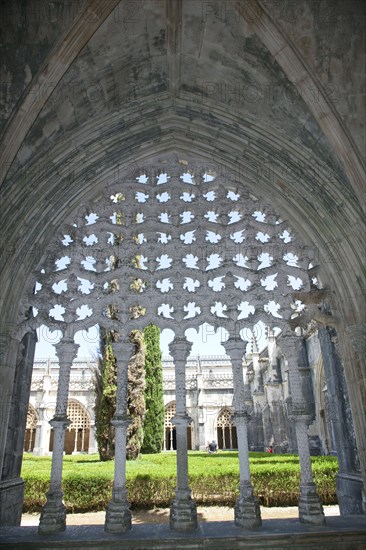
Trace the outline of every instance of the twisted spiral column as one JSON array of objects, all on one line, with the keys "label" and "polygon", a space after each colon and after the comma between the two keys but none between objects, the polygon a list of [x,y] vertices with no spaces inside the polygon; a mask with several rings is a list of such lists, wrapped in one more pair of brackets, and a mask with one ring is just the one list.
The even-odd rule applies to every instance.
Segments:
[{"label": "twisted spiral column", "polygon": [[293,335],[283,335],[280,341],[280,345],[286,357],[288,363],[291,403],[290,405],[289,418],[294,422],[301,469],[301,479],[299,505],[299,520],[304,523],[320,525],[325,523],[325,517],[321,501],[317,493],[316,486],[313,479],[308,437],[308,427],[312,421],[312,417],[302,389],[301,379],[298,360],[302,341],[300,337]]},{"label": "twisted spiral column", "polygon": [[249,529],[260,527],[262,523],[259,504],[253,493],[253,488],[250,478],[249,455],[247,428],[250,416],[245,408],[244,401],[244,385],[242,361],[246,343],[238,337],[236,338],[231,338],[222,344],[230,358],[232,365],[234,393],[233,397],[234,411],[233,420],[236,426],[237,431],[239,462],[240,479],[239,488],[239,495],[234,510],[235,525]]},{"label": "twisted spiral column", "polygon": [[184,338],[175,338],[173,342],[169,345],[170,352],[174,360],[175,370],[176,410],[176,415],[170,420],[174,424],[176,429],[177,461],[177,485],[175,491],[176,496],[172,503],[170,511],[170,527],[176,530],[185,531],[197,528],[197,517],[196,504],[191,498],[191,491],[189,487],[188,476],[188,453],[187,428],[193,420],[187,415],[186,406],[186,382],[185,371],[186,363],[192,344]]},{"label": "twisted spiral column", "polygon": [[63,458],[65,431],[71,422],[67,417],[67,409],[71,366],[74,359],[76,358],[79,345],[74,343],[73,339],[65,337],[55,346],[60,365],[55,414],[53,418],[49,422],[52,427],[54,432],[50,488],[46,495],[48,499],[42,510],[38,531],[41,535],[51,534],[65,530],[66,526],[66,509],[63,502],[62,479]]},{"label": "twisted spiral column", "polygon": [[126,442],[127,430],[130,420],[127,414],[128,378],[128,365],[134,349],[134,344],[127,339],[120,342],[116,342],[112,344],[113,352],[116,358],[117,366],[117,377],[116,410],[115,415],[111,422],[115,429],[115,447],[114,478],[112,494],[112,499],[109,504],[107,509],[105,523],[105,531],[113,533],[124,533],[131,529],[132,525],[130,506],[127,498],[126,477]]}]

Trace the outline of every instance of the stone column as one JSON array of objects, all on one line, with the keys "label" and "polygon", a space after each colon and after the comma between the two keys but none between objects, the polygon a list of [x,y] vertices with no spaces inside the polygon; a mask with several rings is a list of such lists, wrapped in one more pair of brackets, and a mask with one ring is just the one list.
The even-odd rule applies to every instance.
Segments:
[{"label": "stone column", "polygon": [[[360,374],[365,372],[366,366],[366,324],[365,322],[347,326],[346,330],[355,353],[354,362],[353,375],[348,374],[347,379],[348,392],[353,396],[351,406],[353,402],[353,421],[357,443],[358,456],[360,461],[361,475],[363,479],[362,497],[363,501],[363,513],[366,514],[366,441],[363,420],[363,415],[357,415],[355,410],[357,407],[355,403],[359,400],[361,407],[365,404],[364,389],[364,375]],[[357,385],[360,389],[359,397],[357,399],[357,390],[353,387]],[[339,480],[339,489],[344,484]],[[354,487],[355,492],[359,491],[357,487]],[[345,369],[345,372],[348,373],[349,369]],[[349,382],[352,375],[353,381]]]},{"label": "stone column", "polygon": [[44,449],[44,442],[46,429],[45,425],[44,414],[44,407],[40,406],[37,410],[39,420],[37,424],[35,442],[33,450],[33,454],[38,456],[42,456],[45,454]]},{"label": "stone column", "polygon": [[[36,340],[36,332],[27,332],[20,342],[18,339],[19,335],[15,330],[0,336],[0,354],[1,372],[3,376],[0,386],[0,432],[6,425],[4,454],[0,474],[0,525],[20,525],[23,505],[24,483],[20,476],[22,463],[24,442],[33,363]],[[17,353],[15,369],[12,376],[6,361],[2,362],[5,357],[2,338],[4,337],[11,351],[17,347]],[[11,379],[12,382],[11,398],[7,393],[7,385]],[[0,439],[0,456],[3,442]]]},{"label": "stone column", "polygon": [[105,523],[105,531],[112,533],[124,533],[131,529],[132,525],[130,505],[127,499],[126,476],[126,442],[127,428],[130,422],[127,412],[128,380],[128,364],[134,350],[134,346],[128,338],[119,342],[112,343],[113,352],[116,358],[117,364],[117,378],[116,411],[111,423],[115,428],[115,449],[114,480],[112,494],[112,499],[109,504],[107,509]]},{"label": "stone column", "polygon": [[[350,411],[348,394],[344,376],[343,365],[337,352],[337,340],[335,329],[319,327],[318,332],[327,386],[327,392],[329,403],[327,410],[328,420],[333,431],[335,445],[339,466],[339,471],[337,475],[337,496],[341,515],[363,514],[362,491],[363,485],[358,462],[358,457],[354,450],[356,445],[352,415]],[[360,334],[360,345],[362,345],[362,335]]]},{"label": "stone column", "polygon": [[93,454],[98,452],[97,444],[95,436],[95,432],[96,428],[95,425],[95,421],[93,418],[90,423],[89,439],[89,443],[88,454]]},{"label": "stone column", "polygon": [[47,494],[47,501],[42,511],[38,530],[39,534],[50,534],[65,530],[66,526],[66,509],[63,503],[62,480],[62,474],[65,430],[71,424],[67,416],[67,409],[69,388],[70,374],[72,363],[76,356],[79,345],[74,343],[73,339],[64,337],[55,347],[59,362],[59,376],[55,414],[49,423],[53,427],[54,431],[50,488]]},{"label": "stone column", "polygon": [[172,529],[184,531],[195,529],[197,526],[197,517],[196,504],[191,498],[191,491],[188,484],[188,460],[187,437],[187,429],[192,420],[187,414],[186,407],[186,395],[185,372],[186,361],[188,357],[192,344],[188,342],[185,338],[175,338],[169,346],[170,352],[173,357],[175,366],[176,411],[175,416],[170,420],[176,427],[177,463],[177,485],[175,491],[176,495],[171,507],[170,514],[170,526]]},{"label": "stone column", "polygon": [[308,437],[307,430],[313,419],[309,406],[304,396],[299,368],[299,355],[302,343],[302,338],[295,335],[284,335],[281,336],[280,345],[286,357],[288,364],[289,385],[291,400],[289,414],[289,419],[295,424],[296,437],[299,455],[301,472],[300,498],[299,501],[299,520],[304,523],[319,525],[325,523],[325,518],[322,505],[313,480]]},{"label": "stone column", "polygon": [[236,426],[237,432],[238,447],[240,474],[239,495],[234,509],[235,515],[235,525],[248,529],[256,528],[261,526],[261,517],[259,504],[256,498],[253,494],[253,488],[250,478],[248,438],[248,424],[250,417],[246,409],[245,404],[243,370],[242,361],[245,350],[246,342],[238,338],[231,338],[222,344],[231,360],[233,375],[233,383],[234,393],[233,397],[234,411],[233,420]]}]

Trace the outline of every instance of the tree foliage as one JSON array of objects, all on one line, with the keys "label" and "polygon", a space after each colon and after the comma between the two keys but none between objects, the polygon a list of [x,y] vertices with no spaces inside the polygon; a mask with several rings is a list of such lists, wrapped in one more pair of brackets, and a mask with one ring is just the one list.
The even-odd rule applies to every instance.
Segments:
[{"label": "tree foliage", "polygon": [[128,372],[128,398],[127,407],[131,422],[127,430],[127,459],[136,459],[140,452],[143,439],[143,420],[145,413],[145,399],[144,395],[145,385],[145,374],[144,370],[145,356],[144,336],[141,331],[136,330],[131,333],[130,337],[135,346],[135,352],[129,363]]},{"label": "tree foliage", "polygon": [[114,456],[115,437],[114,436],[114,428],[110,423],[115,413],[116,405],[116,361],[112,351],[112,343],[114,339],[114,334],[100,328],[100,348],[102,356],[98,358],[98,365],[95,371],[95,385],[94,383],[96,397],[95,408],[95,418],[96,438],[100,460],[103,461],[112,460]]},{"label": "tree foliage", "polygon": [[[116,359],[113,354],[112,345],[116,334],[101,329],[101,338],[100,347],[102,356],[98,360],[98,366],[95,372],[95,380],[96,408],[95,420],[97,445],[101,461],[114,459],[115,443],[115,431],[111,421],[115,413],[116,407],[117,374]],[[128,370],[128,394],[127,407],[131,422],[127,430],[127,459],[135,459],[139,454],[143,438],[143,430],[142,426],[145,409],[144,390],[145,385],[144,374],[145,351],[142,332],[133,330],[130,337],[135,346],[135,352],[129,361]]]},{"label": "tree foliage", "polygon": [[150,324],[144,330],[144,338],[146,351],[145,360],[145,394],[146,412],[143,426],[144,436],[142,448],[142,452],[147,453],[159,453],[162,448],[164,433],[164,411],[163,388],[163,380],[160,345],[160,330],[157,326]]}]

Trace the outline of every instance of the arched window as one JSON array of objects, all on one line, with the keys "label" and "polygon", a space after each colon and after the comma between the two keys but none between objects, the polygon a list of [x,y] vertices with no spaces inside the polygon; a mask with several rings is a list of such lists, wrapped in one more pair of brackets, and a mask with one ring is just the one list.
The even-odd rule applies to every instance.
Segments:
[{"label": "arched window", "polygon": [[233,413],[227,408],[223,408],[220,412],[217,418],[216,423],[217,437],[218,447],[222,449],[237,449],[237,436],[236,427],[232,423],[231,418]]},{"label": "arched window", "polygon": [[[77,401],[68,401],[67,416],[71,422],[65,433],[65,440],[64,449],[66,454],[70,454],[80,452],[88,452],[90,432],[90,418],[84,407]],[[50,435],[50,451],[53,451],[53,429]]]},{"label": "arched window", "polygon": [[164,423],[164,450],[175,450],[176,448],[175,428],[171,422],[172,417],[174,416],[176,411],[176,406],[174,401],[166,406],[165,410]]},{"label": "arched window", "polygon": [[29,404],[28,408],[26,428],[24,442],[24,452],[32,452],[34,447],[36,434],[36,430],[38,419],[37,413],[33,406]]}]

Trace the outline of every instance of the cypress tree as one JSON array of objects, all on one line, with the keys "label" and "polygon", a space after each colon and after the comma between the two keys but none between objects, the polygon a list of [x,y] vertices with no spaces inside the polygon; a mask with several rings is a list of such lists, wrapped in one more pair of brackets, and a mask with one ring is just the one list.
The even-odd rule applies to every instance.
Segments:
[{"label": "cypress tree", "polygon": [[135,352],[129,363],[128,370],[128,399],[127,404],[128,412],[131,422],[127,430],[127,459],[136,459],[140,452],[143,439],[143,420],[145,413],[145,398],[144,394],[145,386],[145,375],[144,371],[145,355],[144,337],[141,331],[136,330],[131,332],[130,336],[131,340],[135,345]]},{"label": "cypress tree", "polygon": [[160,345],[160,330],[157,326],[150,324],[144,330],[144,338],[146,351],[145,362],[145,394],[146,412],[143,426],[144,434],[143,442],[141,450],[144,453],[159,453],[162,448],[164,433],[164,412],[163,389],[163,380]]},{"label": "cypress tree", "polygon": [[113,342],[114,336],[113,332],[108,332],[101,328],[100,331],[100,346],[102,357],[98,357],[98,366],[94,373],[94,385],[96,397],[95,408],[95,418],[96,438],[100,460],[103,461],[112,460],[114,457],[114,449],[115,443],[114,428],[110,423],[115,413],[116,405],[116,361],[112,351],[111,343]]}]

